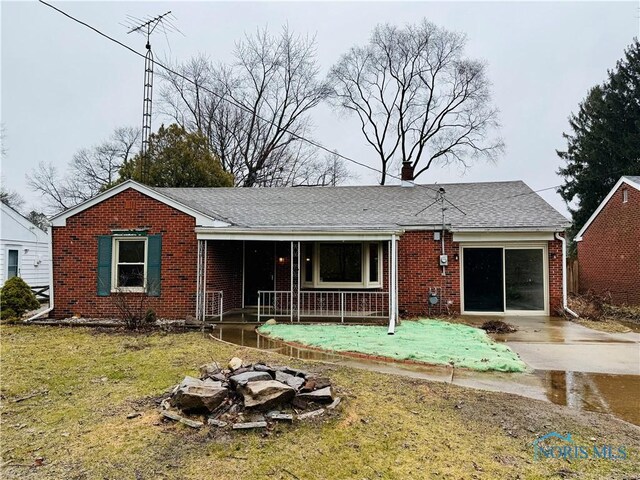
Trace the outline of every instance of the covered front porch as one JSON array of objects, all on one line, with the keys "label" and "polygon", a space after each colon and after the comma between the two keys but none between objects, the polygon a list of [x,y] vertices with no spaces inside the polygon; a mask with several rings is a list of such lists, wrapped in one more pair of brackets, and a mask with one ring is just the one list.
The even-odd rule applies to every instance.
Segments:
[{"label": "covered front porch", "polygon": [[388,323],[393,328],[397,315],[397,244],[398,236],[396,232],[331,232],[295,234],[258,233],[245,231],[230,232],[225,229],[208,229],[198,232],[196,319],[205,322],[263,322],[271,318],[292,322],[333,322]]}]

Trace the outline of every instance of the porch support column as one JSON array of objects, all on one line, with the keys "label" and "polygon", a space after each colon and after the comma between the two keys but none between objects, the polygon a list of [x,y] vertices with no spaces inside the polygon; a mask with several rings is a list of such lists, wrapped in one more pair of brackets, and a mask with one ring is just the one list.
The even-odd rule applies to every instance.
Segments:
[{"label": "porch support column", "polygon": [[202,240],[198,240],[197,253],[196,285],[196,310],[195,315],[197,320],[204,322],[204,304],[205,300],[204,296],[205,284],[205,257],[206,241]]},{"label": "porch support column", "polygon": [[395,328],[398,308],[397,301],[397,261],[398,257],[397,252],[397,246],[396,235],[393,233],[390,244],[390,250],[388,255],[389,259],[389,275],[390,279],[389,286],[389,319],[388,334],[392,336],[395,332]]},{"label": "porch support column", "polygon": [[291,253],[290,257],[291,265],[290,291],[291,297],[291,321],[300,321],[300,242],[291,241]]}]

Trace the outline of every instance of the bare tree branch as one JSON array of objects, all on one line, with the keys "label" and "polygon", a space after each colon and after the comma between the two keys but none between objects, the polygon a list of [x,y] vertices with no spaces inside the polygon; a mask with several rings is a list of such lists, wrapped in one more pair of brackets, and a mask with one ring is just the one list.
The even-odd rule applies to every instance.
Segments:
[{"label": "bare tree branch", "polygon": [[364,137],[377,153],[382,171],[380,183],[385,184],[389,167],[408,161],[414,168],[416,178],[436,163],[460,162],[466,167],[470,161],[482,158],[493,160],[505,149],[500,138],[491,138],[492,132],[499,127],[497,110],[491,106],[490,84],[486,76],[486,65],[463,57],[465,41],[464,35],[444,30],[425,20],[418,24],[401,28],[390,25],[380,25],[375,28],[368,45],[350,49],[330,71],[329,79],[332,89],[331,100],[336,108],[357,114]]},{"label": "bare tree branch", "polygon": [[41,162],[38,166],[27,178],[28,184],[32,190],[41,194],[45,202],[46,210],[51,213],[67,209],[92,197],[104,189],[112,185],[117,181],[120,168],[132,159],[139,146],[140,134],[139,129],[130,127],[122,127],[116,129],[108,140],[96,146],[79,150],[73,157],[69,163],[66,173],[62,175],[53,164]]},{"label": "bare tree branch", "polygon": [[[318,80],[319,70],[316,59],[315,39],[296,35],[284,27],[279,35],[271,35],[265,30],[260,30],[238,42],[234,54],[234,62],[228,65],[213,65],[207,57],[200,56],[174,68],[178,73],[194,80],[195,85],[171,73],[163,73],[164,83],[162,94],[163,111],[188,130],[199,130],[208,137],[211,150],[220,158],[224,169],[234,175],[236,186],[259,186],[293,185],[306,182],[307,171],[317,169],[316,154],[298,138],[310,131],[309,112],[328,96],[329,90],[326,84]],[[312,164],[306,169],[304,163]]]}]

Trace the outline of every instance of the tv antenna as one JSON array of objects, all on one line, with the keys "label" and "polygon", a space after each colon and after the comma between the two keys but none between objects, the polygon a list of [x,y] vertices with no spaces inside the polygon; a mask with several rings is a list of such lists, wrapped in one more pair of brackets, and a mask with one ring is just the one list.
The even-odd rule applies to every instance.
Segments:
[{"label": "tv antenna", "polygon": [[147,17],[142,19],[127,15],[128,24],[121,24],[129,29],[128,34],[135,33],[139,33],[146,36],[146,50],[144,72],[144,81],[143,104],[141,158],[139,169],[140,179],[144,182],[147,176],[146,159],[151,131],[154,60],[150,40],[151,36],[157,29],[167,36],[167,33],[176,31],[182,33],[172,22],[175,18],[170,11],[154,17]]}]

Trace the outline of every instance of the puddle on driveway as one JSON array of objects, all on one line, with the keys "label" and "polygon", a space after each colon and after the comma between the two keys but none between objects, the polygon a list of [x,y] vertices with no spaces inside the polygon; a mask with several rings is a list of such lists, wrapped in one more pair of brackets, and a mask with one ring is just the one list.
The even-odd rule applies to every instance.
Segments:
[{"label": "puddle on driveway", "polygon": [[[475,372],[467,370],[455,372],[454,383],[463,386],[518,394],[532,398],[546,400],[559,405],[565,405],[573,409],[609,413],[630,423],[640,425],[640,375],[616,375],[610,374],[538,370],[531,374],[512,374],[496,372]],[[323,361],[334,363],[346,366],[437,381],[450,381],[451,369],[445,366],[418,366],[370,361],[295,347],[283,343],[257,334],[255,325],[217,325],[214,329],[213,335],[219,339],[239,345],[262,349],[301,359]]]},{"label": "puddle on driveway", "polygon": [[555,371],[536,371],[535,375],[540,378],[545,389],[547,399],[554,403],[577,409],[608,413],[634,424],[640,425],[640,375],[618,375],[594,373]]}]

